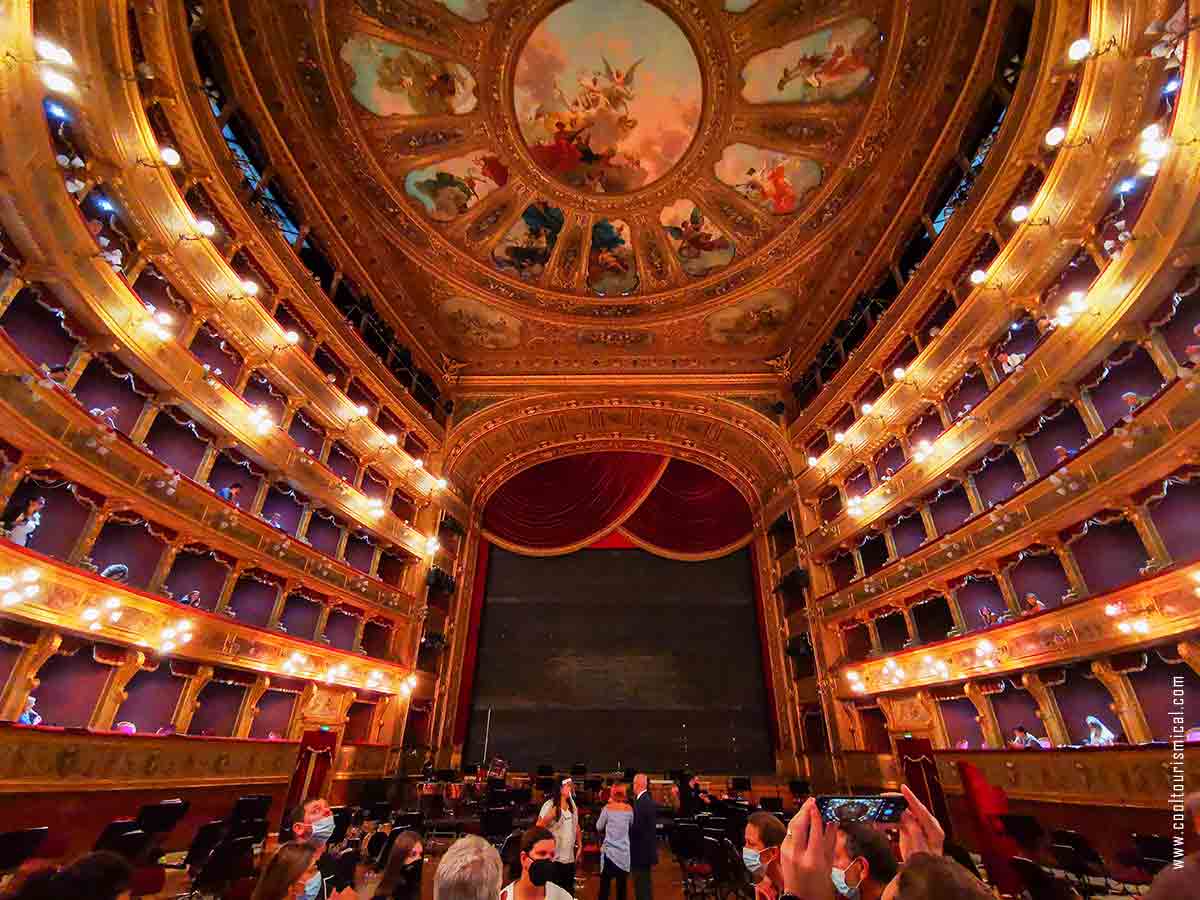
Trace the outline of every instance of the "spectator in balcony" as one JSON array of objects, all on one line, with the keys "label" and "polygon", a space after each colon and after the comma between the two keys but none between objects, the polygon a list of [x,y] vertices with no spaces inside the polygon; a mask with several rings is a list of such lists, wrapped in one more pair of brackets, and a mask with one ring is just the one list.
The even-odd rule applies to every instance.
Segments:
[{"label": "spectator in balcony", "polygon": [[984,606],[979,609],[978,613],[984,628],[990,627],[998,623],[999,618],[994,610],[986,606]]},{"label": "spectator in balcony", "polygon": [[1001,353],[997,354],[996,361],[1002,373],[1006,375],[1020,370],[1027,355],[1019,353]]},{"label": "spectator in balcony", "polygon": [[46,503],[45,497],[38,496],[29,499],[22,510],[15,516],[8,526],[8,538],[14,543],[23,547],[27,546],[30,538],[41,522],[41,515]]},{"label": "spectator in balcony", "polygon": [[198,607],[201,605],[201,594],[199,590],[192,590],[183,596],[180,602],[184,605]]},{"label": "spectator in balcony", "polygon": [[128,582],[129,574],[129,567],[124,564],[116,563],[105,567],[100,573],[100,577],[115,581],[123,584]]},{"label": "spectator in balcony", "polygon": [[276,529],[286,532],[286,527],[283,523],[279,511],[271,514],[267,520],[267,524]]},{"label": "spectator in balcony", "polygon": [[1124,417],[1125,421],[1131,421],[1140,406],[1145,403],[1145,399],[1135,392],[1131,391],[1122,393],[1121,398],[1125,405],[1127,410],[1127,415]]},{"label": "spectator in balcony", "polygon": [[1064,445],[1056,445],[1053,449],[1056,465],[1062,465],[1069,461],[1074,455],[1074,451],[1070,451]]},{"label": "spectator in balcony", "polygon": [[119,430],[116,418],[120,412],[119,407],[114,405],[105,408],[97,407],[90,409],[89,414],[114,430]]},{"label": "spectator in balcony", "polygon": [[1089,715],[1085,720],[1089,733],[1086,742],[1087,746],[1095,746],[1106,747],[1114,745],[1116,737],[1097,717]]},{"label": "spectator in balcony", "polygon": [[1028,615],[1042,611],[1047,608],[1035,592],[1027,592],[1023,598],[1023,607],[1022,614]]},{"label": "spectator in balcony", "polygon": [[238,499],[243,486],[241,482],[236,481],[216,491],[219,497],[235,506],[239,506]]},{"label": "spectator in balcony", "polygon": [[834,849],[832,877],[835,890],[839,896],[864,900],[878,900],[897,873],[898,865],[887,837],[867,824],[859,822],[847,822],[839,825]]},{"label": "spectator in balcony", "polygon": [[36,726],[42,722],[42,717],[35,711],[36,700],[35,696],[31,695],[26,698],[23,711],[19,717],[18,723],[24,725]]},{"label": "spectator in balcony", "polygon": [[1013,739],[1009,744],[1015,749],[1042,749],[1042,745],[1038,739],[1028,732],[1026,728],[1022,725],[1017,725],[1013,731]]}]

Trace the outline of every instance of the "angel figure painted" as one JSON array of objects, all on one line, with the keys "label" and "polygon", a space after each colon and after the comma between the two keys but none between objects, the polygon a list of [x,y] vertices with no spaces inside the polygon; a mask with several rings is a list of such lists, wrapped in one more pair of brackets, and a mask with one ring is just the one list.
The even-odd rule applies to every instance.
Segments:
[{"label": "angel figure painted", "polygon": [[537,201],[527,206],[518,220],[508,231],[492,251],[493,261],[500,270],[511,272],[526,281],[536,280],[541,277],[550,258],[565,220],[563,211],[546,201]]},{"label": "angel figure painted", "polygon": [[642,0],[573,0],[554,10],[535,29],[519,54],[514,79],[514,105],[522,136],[537,167],[547,175],[571,187],[593,193],[617,193],[637,190],[662,176],[682,158],[695,135],[701,112],[701,78],[694,52],[682,31],[663,11]]},{"label": "angel figure painted", "polygon": [[353,34],[342,44],[340,55],[352,73],[352,93],[356,101],[378,116],[460,115],[472,111],[477,103],[474,78],[466,67],[458,63],[438,59],[426,53],[365,34]]},{"label": "angel figure painted", "polygon": [[706,220],[699,208],[689,200],[681,199],[662,210],[660,221],[666,231],[671,245],[679,259],[681,267],[689,276],[702,277],[724,268],[731,262],[735,254],[735,246],[727,236]]},{"label": "angel figure painted", "polygon": [[452,221],[465,213],[494,190],[507,184],[509,175],[507,167],[493,154],[481,153],[446,160],[409,172],[405,179],[405,190],[409,197],[420,203],[429,217],[440,222]]},{"label": "angel figure painted", "polygon": [[807,195],[821,183],[822,171],[819,164],[805,157],[757,148],[747,144],[737,143],[725,148],[721,158],[715,165],[715,173],[719,179],[765,211],[775,215],[785,215],[798,211]]},{"label": "angel figure painted", "polygon": [[601,219],[593,223],[588,264],[587,284],[594,292],[602,296],[628,295],[637,288],[639,282],[634,251],[630,239],[629,226],[624,221]]}]

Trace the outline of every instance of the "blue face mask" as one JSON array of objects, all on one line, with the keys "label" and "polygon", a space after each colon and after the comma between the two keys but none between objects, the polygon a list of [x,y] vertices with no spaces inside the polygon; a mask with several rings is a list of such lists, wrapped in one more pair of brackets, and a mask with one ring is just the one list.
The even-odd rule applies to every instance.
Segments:
[{"label": "blue face mask", "polygon": [[328,841],[335,829],[335,822],[332,815],[328,815],[313,823],[313,840],[324,843]]},{"label": "blue face mask", "polygon": [[831,868],[831,878],[836,891],[841,896],[847,898],[847,900],[859,900],[860,894],[860,885],[856,885],[852,886],[847,883],[846,877],[846,873],[854,864],[853,862],[843,870],[836,867]]},{"label": "blue face mask", "polygon": [[748,871],[752,873],[757,873],[762,867],[760,852],[754,849],[745,846],[742,851],[742,859]]},{"label": "blue face mask", "polygon": [[305,883],[304,892],[304,896],[305,900],[315,900],[319,896],[322,884],[322,878],[319,870]]}]

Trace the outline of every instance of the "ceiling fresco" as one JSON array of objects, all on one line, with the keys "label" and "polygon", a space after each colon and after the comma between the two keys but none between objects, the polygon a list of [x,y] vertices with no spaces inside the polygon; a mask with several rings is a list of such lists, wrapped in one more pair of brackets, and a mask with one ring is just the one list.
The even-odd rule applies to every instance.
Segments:
[{"label": "ceiling fresco", "polygon": [[895,224],[897,214],[954,114],[956,91],[975,61],[984,20],[964,4],[927,0],[317,0],[287,0],[300,15],[277,20],[311,34],[288,35],[275,65],[296,75],[309,122],[305,144],[323,148],[325,163],[346,173],[335,198],[358,224],[350,242],[380,289],[466,374],[632,370],[770,374],[769,361],[800,342],[815,342]]}]

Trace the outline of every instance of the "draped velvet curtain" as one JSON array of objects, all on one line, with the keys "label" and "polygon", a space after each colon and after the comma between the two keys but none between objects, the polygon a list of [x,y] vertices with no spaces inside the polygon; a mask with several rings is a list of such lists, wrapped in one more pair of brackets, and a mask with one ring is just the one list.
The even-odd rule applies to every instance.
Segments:
[{"label": "draped velvet curtain", "polygon": [[752,531],[752,515],[744,498],[729,482],[702,466],[653,454],[615,451],[579,454],[545,462],[515,475],[493,494],[483,512],[484,534],[490,541],[515,552],[536,555],[561,555],[596,543],[622,537],[652,553],[675,558],[719,556],[745,545]]}]

